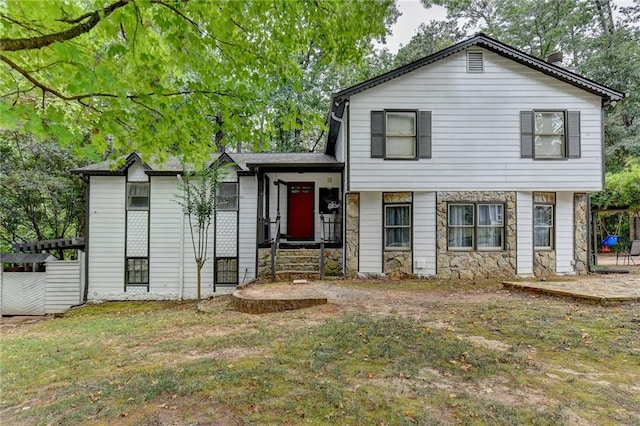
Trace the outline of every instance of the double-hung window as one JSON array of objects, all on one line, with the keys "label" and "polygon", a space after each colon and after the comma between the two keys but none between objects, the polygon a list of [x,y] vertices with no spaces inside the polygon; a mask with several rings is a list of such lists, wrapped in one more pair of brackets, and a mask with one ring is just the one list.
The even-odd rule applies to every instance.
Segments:
[{"label": "double-hung window", "polygon": [[390,204],[384,206],[385,215],[384,219],[385,237],[385,249],[390,250],[409,250],[411,247],[411,204]]},{"label": "double-hung window", "polygon": [[450,249],[466,249],[471,250],[474,246],[474,225],[475,221],[474,208],[474,204],[450,204],[448,207],[448,245]]},{"label": "double-hung window", "polygon": [[480,250],[500,250],[503,248],[504,234],[504,206],[501,204],[479,204],[477,209],[478,213],[477,224],[477,248]]},{"label": "double-hung window", "polygon": [[520,111],[521,131],[521,157],[546,160],[567,159],[581,158],[581,136],[580,111],[544,110]]},{"label": "double-hung window", "polygon": [[565,158],[565,113],[561,111],[534,111],[534,158],[548,158],[552,159],[561,158]]},{"label": "double-hung window", "polygon": [[416,112],[386,112],[386,143],[385,158],[390,159],[409,159],[416,158]]},{"label": "double-hung window", "polygon": [[235,182],[221,182],[217,184],[216,201],[216,208],[219,210],[238,210],[238,184]]},{"label": "double-hung window", "polygon": [[145,182],[130,182],[127,186],[127,210],[149,210],[149,183]]},{"label": "double-hung window", "polygon": [[495,203],[484,203],[474,204],[456,203],[448,205],[448,248],[451,250],[502,250],[504,246],[504,205]]},{"label": "double-hung window", "polygon": [[237,258],[233,257],[220,257],[216,259],[216,284],[236,284],[238,280],[237,275]]},{"label": "double-hung window", "polygon": [[134,286],[144,286],[148,285],[149,281],[149,275],[148,258],[134,257],[128,257],[127,260],[127,268],[126,281],[127,285]]},{"label": "double-hung window", "polygon": [[545,204],[534,204],[534,249],[553,249],[553,238],[554,220],[553,205]]},{"label": "double-hung window", "polygon": [[431,111],[401,110],[381,110],[379,111],[371,111],[371,158],[380,158],[392,160],[410,160],[431,158],[432,127],[432,116]]}]

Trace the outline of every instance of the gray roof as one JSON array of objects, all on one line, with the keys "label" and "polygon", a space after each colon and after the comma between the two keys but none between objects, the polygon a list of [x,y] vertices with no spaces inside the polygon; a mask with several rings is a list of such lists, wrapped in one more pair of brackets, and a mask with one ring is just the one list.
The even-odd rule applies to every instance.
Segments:
[{"label": "gray roof", "polygon": [[44,262],[48,260],[56,260],[55,257],[47,253],[6,253],[4,254],[0,254],[0,262],[5,263],[14,263],[21,264],[36,263],[40,263]]},{"label": "gray roof", "polygon": [[[257,167],[310,168],[341,168],[342,164],[333,156],[322,153],[211,153],[209,160],[210,165],[218,158],[225,162],[231,162],[237,166],[240,171],[248,172],[252,171]],[[183,165],[177,157],[171,157],[163,162],[153,161],[144,161],[139,154],[133,153],[126,157],[94,164],[72,170],[72,173],[80,175],[124,175],[129,166],[136,161],[142,162],[147,169],[147,174],[180,174],[183,170]]]},{"label": "gray roof", "polygon": [[428,56],[383,74],[340,91],[333,95],[335,100],[345,99],[354,94],[359,93],[373,87],[445,58],[469,48],[476,46],[487,49],[524,65],[599,96],[609,101],[619,100],[625,97],[624,93],[608,87],[575,73],[563,67],[552,64],[523,52],[498,41],[482,33],[480,33],[468,39]]}]

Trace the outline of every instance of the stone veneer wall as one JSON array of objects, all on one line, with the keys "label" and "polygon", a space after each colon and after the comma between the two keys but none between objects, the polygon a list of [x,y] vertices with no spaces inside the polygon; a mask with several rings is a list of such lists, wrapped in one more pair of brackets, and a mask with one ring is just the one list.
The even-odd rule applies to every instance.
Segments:
[{"label": "stone veneer wall", "polygon": [[[534,275],[539,278],[544,278],[556,274],[556,253],[554,249],[549,250],[535,250],[533,259],[534,271]],[[533,200],[534,204],[540,203],[547,204],[552,204],[554,207],[554,216],[555,214],[556,197],[554,192],[533,192]],[[555,240],[551,243],[555,248]],[[555,223],[555,215],[554,217],[554,225]]]},{"label": "stone veneer wall", "polygon": [[578,274],[588,274],[588,232],[587,234],[589,216],[587,198],[587,194],[574,194],[574,233],[575,261],[576,259],[575,272]]},{"label": "stone veneer wall", "polygon": [[534,253],[534,273],[535,277],[540,278],[545,278],[556,274],[556,252],[553,250],[536,250]]},{"label": "stone veneer wall", "polygon": [[[383,257],[383,272],[393,278],[400,278],[408,276],[413,273],[412,263],[413,253],[411,250],[384,250]],[[413,194],[410,192],[389,192],[383,194],[383,204],[413,204]]]},{"label": "stone veneer wall", "polygon": [[[516,192],[466,192],[437,192],[437,217],[436,221],[437,237],[437,274],[439,278],[452,279],[501,278],[513,277],[516,273]],[[505,204],[505,250],[499,251],[447,251],[447,206],[449,202],[493,202]]]},{"label": "stone veneer wall", "polygon": [[345,241],[346,249],[345,276],[352,276],[356,275],[358,271],[359,247],[359,239],[360,193],[346,193],[346,230]]}]

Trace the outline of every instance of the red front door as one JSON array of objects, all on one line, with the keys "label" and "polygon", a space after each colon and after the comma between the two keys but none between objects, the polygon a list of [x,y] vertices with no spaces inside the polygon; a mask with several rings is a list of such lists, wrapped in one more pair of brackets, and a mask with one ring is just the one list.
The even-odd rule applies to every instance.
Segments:
[{"label": "red front door", "polygon": [[314,222],[313,218],[314,202],[314,183],[290,183],[288,186],[288,231],[289,239],[296,240],[313,240],[314,236],[314,232],[313,228]]}]

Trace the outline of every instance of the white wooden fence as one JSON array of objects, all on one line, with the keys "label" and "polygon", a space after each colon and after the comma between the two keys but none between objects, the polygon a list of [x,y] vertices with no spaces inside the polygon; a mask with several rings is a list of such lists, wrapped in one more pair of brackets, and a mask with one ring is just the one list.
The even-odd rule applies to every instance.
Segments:
[{"label": "white wooden fence", "polygon": [[46,261],[46,272],[0,272],[0,315],[43,315],[63,312],[82,301],[84,290],[84,253],[80,253],[80,259],[71,261]]}]

